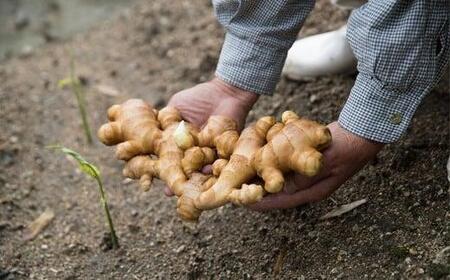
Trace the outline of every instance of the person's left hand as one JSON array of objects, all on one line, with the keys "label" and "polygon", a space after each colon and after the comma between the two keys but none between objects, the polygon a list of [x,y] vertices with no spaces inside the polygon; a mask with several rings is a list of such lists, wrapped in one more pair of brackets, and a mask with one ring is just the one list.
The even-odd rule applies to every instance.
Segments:
[{"label": "person's left hand", "polygon": [[351,133],[340,126],[336,121],[328,125],[332,135],[332,144],[323,152],[324,158],[324,165],[320,174],[310,178],[297,174],[287,177],[284,189],[279,193],[266,196],[259,202],[248,207],[254,210],[263,211],[273,209],[292,208],[307,203],[319,201],[328,197],[348,179],[358,172],[361,168],[365,166],[369,160],[373,159],[382,148],[384,144],[371,141]]}]

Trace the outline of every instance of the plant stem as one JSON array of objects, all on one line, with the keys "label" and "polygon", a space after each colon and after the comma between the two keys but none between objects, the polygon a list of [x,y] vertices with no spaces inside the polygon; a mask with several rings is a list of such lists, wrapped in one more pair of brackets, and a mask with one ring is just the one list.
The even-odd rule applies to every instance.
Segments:
[{"label": "plant stem", "polygon": [[72,90],[76,97],[79,110],[82,120],[82,122],[84,130],[88,143],[91,144],[93,143],[91,132],[87,118],[87,116],[85,106],[84,94],[81,88],[81,85],[76,76],[75,78],[75,71],[74,60],[72,54],[70,56],[70,77]]},{"label": "plant stem", "polygon": [[97,183],[98,183],[100,195],[100,202],[105,212],[106,217],[110,232],[111,240],[113,249],[115,249],[119,248],[118,238],[117,238],[112,220],[107,202],[105,193],[103,188],[103,184],[100,178],[96,178]]}]

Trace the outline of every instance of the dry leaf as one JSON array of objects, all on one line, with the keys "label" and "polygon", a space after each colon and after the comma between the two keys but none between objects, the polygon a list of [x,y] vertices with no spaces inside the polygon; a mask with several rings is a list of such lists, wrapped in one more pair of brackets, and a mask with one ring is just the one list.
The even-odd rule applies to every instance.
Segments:
[{"label": "dry leaf", "polygon": [[287,253],[287,249],[285,248],[283,248],[278,255],[274,264],[273,271],[273,277],[277,276],[281,271],[285,262],[285,260]]},{"label": "dry leaf", "polygon": [[99,93],[110,96],[117,96],[121,93],[115,88],[107,85],[101,84],[96,86],[95,87],[95,88]]},{"label": "dry leaf", "polygon": [[352,210],[367,202],[367,199],[360,199],[362,200],[355,201],[351,203],[340,206],[331,211],[319,218],[319,220],[323,220],[328,219],[339,216]]},{"label": "dry leaf", "polygon": [[50,209],[46,209],[41,215],[30,224],[28,226],[25,233],[24,238],[26,241],[34,239],[40,232],[48,226],[48,225],[53,219],[55,215],[53,211]]}]

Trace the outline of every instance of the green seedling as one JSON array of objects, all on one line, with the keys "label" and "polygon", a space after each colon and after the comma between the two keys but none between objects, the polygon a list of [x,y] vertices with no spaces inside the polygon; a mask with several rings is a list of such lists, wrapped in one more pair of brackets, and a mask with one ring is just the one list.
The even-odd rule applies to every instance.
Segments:
[{"label": "green seedling", "polygon": [[86,108],[85,103],[86,105],[84,94],[84,87],[81,82],[79,78],[75,74],[75,63],[72,54],[70,56],[70,71],[69,75],[70,76],[58,81],[58,87],[62,89],[63,88],[70,87],[77,100],[77,102],[85,134],[86,137],[89,144],[93,142],[90,128],[87,117]]},{"label": "green seedling", "polygon": [[116,235],[114,227],[110,213],[106,197],[104,190],[102,181],[99,169],[94,165],[85,160],[81,155],[74,151],[65,147],[61,146],[49,146],[48,148],[56,149],[73,158],[79,165],[80,170],[87,174],[97,182],[100,195],[100,204],[103,209],[105,213],[107,224],[109,228],[110,233],[110,237],[113,249],[115,249],[119,247],[118,239]]}]

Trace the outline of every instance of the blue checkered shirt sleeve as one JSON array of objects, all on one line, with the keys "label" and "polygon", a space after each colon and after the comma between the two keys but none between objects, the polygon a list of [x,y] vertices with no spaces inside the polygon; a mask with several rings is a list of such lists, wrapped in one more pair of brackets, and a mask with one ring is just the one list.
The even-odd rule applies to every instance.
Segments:
[{"label": "blue checkered shirt sleeve", "polygon": [[[396,141],[405,131],[418,105],[439,79],[449,59],[449,0],[411,0],[405,1],[373,0],[353,12],[349,20],[347,35],[351,46],[358,60],[358,75],[354,86],[339,118],[340,125],[353,133],[372,140],[387,143]],[[277,82],[289,48],[292,44],[302,24],[314,5],[314,1],[290,0],[269,1],[255,0],[213,0],[217,18],[227,31],[216,72],[217,77],[240,88],[260,94],[271,94]]]},{"label": "blue checkered shirt sleeve", "polygon": [[358,61],[358,76],[339,118],[340,125],[353,133],[378,142],[389,143],[398,140],[408,127],[412,117],[422,99],[440,79],[449,60],[449,33],[450,1],[435,0],[395,1],[378,1],[371,1],[352,13],[348,25],[347,37]]},{"label": "blue checkered shirt sleeve", "polygon": [[212,0],[218,21],[224,26],[227,31],[216,71],[216,75],[221,79],[237,87],[259,94],[271,94],[280,78],[281,72],[288,50],[294,42],[303,22],[314,6],[314,0],[272,0],[268,1],[258,0]]}]

